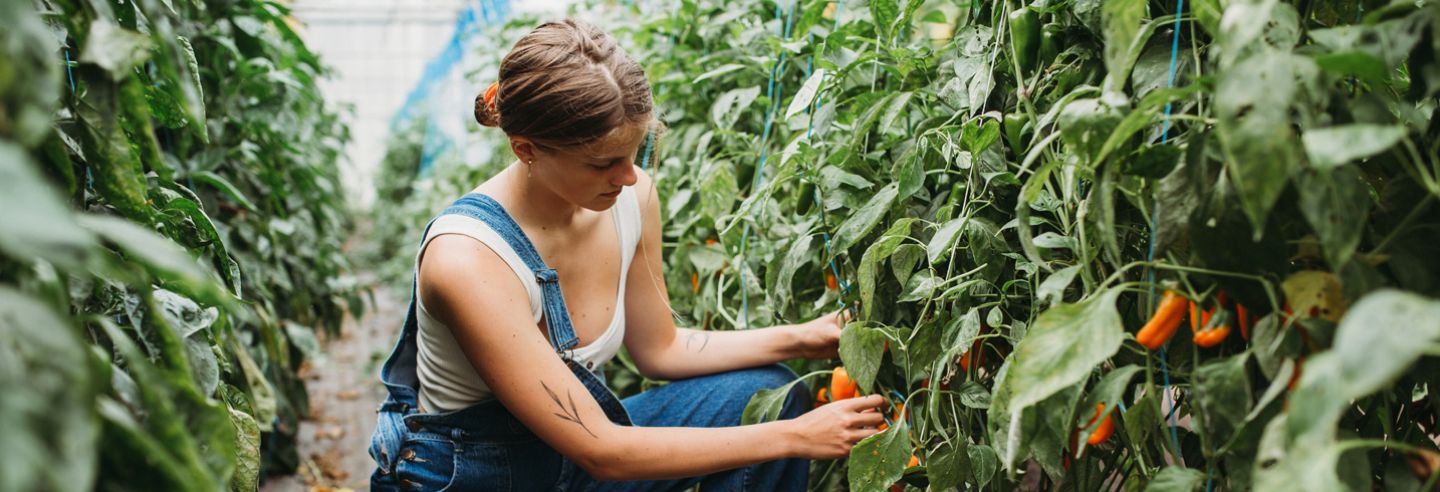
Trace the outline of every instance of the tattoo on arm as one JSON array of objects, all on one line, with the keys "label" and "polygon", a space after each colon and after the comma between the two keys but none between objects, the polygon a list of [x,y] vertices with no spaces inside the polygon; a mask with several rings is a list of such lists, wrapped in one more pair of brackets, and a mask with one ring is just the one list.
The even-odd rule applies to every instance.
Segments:
[{"label": "tattoo on arm", "polygon": [[569,408],[563,403],[556,393],[552,390],[542,381],[542,386],[550,398],[561,408],[562,412],[554,412],[554,415],[565,420],[578,424],[589,434],[593,437],[597,437],[580,418],[576,405],[571,394],[567,391],[567,397],[569,404]]},{"label": "tattoo on arm", "polygon": [[708,344],[710,337],[709,333],[699,332],[695,332],[690,334],[687,339],[686,348],[688,350],[692,350],[697,353],[703,350]]}]

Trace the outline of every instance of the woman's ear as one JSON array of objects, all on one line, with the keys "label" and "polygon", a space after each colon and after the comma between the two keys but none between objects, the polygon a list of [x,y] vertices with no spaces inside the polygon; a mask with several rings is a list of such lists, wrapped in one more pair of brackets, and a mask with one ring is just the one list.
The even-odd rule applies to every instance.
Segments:
[{"label": "woman's ear", "polygon": [[537,150],[536,144],[528,138],[518,136],[509,138],[512,151],[522,162],[528,163],[534,161]]}]

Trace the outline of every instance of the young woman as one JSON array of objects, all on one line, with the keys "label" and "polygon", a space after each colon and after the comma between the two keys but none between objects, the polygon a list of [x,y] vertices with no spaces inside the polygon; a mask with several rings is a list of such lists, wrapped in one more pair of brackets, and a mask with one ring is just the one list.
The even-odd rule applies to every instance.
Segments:
[{"label": "young woman", "polygon": [[[810,460],[844,458],[856,442],[877,432],[883,399],[873,396],[832,403],[809,412],[810,394],[801,383],[789,394],[778,421],[740,427],[741,411],[757,390],[782,386],[797,377],[778,362],[791,358],[836,358],[842,320],[838,312],[802,324],[743,331],[709,332],[675,327],[663,278],[661,213],[652,180],[634,164],[637,154],[647,154],[655,136],[651,92],[643,70],[604,33],[585,23],[569,20],[542,24],[520,40],[502,62],[498,81],[477,98],[475,112],[480,124],[502,128],[519,160],[454,203],[429,224],[417,256],[416,293],[399,342],[381,372],[390,395],[382,407],[370,451],[378,466],[372,477],[373,490],[680,490],[700,483],[702,490],[804,490]],[[599,371],[623,344],[644,376],[673,382],[620,401],[606,387]]]}]

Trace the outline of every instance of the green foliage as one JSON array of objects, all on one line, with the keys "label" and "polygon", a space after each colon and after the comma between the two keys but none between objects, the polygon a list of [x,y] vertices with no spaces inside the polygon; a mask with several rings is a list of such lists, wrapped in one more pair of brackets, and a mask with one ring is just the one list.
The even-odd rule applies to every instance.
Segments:
[{"label": "green foliage", "polygon": [[[738,329],[802,321],[845,305],[859,308],[841,343],[841,359],[865,390],[908,403],[909,419],[858,447],[844,474],[852,490],[881,491],[896,481],[941,489],[1196,490],[1343,489],[1415,482],[1405,464],[1411,455],[1436,449],[1435,338],[1425,321],[1440,291],[1440,206],[1440,146],[1433,94],[1440,85],[1440,7],[1429,3],[1361,1],[1198,0],[1176,15],[1174,2],[845,2],[749,3],[730,0],[687,0],[663,11],[597,6],[587,11],[646,67],[667,132],[653,170],[665,214],[666,281],[680,323],[708,329]],[[1200,348],[1183,329],[1160,354],[1131,341],[1166,288],[1183,294],[1236,332],[1216,347]],[[432,176],[415,223],[507,161],[502,151],[478,170]],[[1096,445],[1083,444],[1097,402],[1116,420],[1116,434]],[[928,465],[903,476],[888,458],[908,449]],[[1036,31],[1007,23],[1033,15],[1041,25],[1039,47],[1012,39]],[[839,479],[829,467],[817,467],[811,484],[821,489]],[[634,390],[640,378],[615,370],[621,393]],[[749,414],[762,415],[775,398],[768,393]],[[1248,310],[1247,339],[1239,334],[1241,304]],[[831,271],[843,282],[838,290],[825,285]]]},{"label": "green foliage", "polygon": [[0,2],[7,29],[0,36],[0,284],[1,377],[11,391],[0,408],[10,460],[0,468],[0,488],[7,490],[255,490],[261,473],[291,470],[299,463],[294,446],[299,417],[308,412],[293,329],[336,333],[346,311],[357,312],[361,301],[340,247],[347,224],[335,165],[349,134],[320,96],[315,80],[326,72],[289,27],[286,6],[270,2],[164,2],[147,0],[112,2]]}]

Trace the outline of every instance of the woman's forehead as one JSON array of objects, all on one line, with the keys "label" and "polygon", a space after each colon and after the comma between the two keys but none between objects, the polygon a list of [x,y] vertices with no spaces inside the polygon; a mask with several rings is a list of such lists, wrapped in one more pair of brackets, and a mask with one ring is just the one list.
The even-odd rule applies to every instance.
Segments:
[{"label": "woman's forehead", "polygon": [[590,158],[619,158],[633,154],[635,150],[643,141],[650,126],[648,120],[644,122],[628,123],[616,128],[604,136],[592,142],[581,146],[577,149],[578,153]]}]

